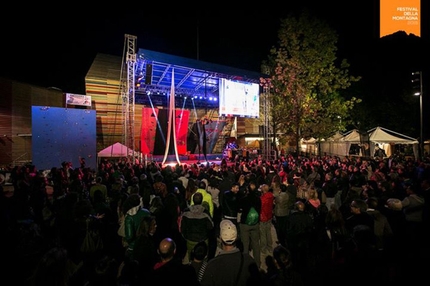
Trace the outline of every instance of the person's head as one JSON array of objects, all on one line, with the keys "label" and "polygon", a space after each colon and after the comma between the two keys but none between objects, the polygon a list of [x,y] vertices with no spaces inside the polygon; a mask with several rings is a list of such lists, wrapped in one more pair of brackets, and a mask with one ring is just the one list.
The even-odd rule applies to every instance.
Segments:
[{"label": "person's head", "polygon": [[356,214],[365,213],[368,207],[365,201],[361,199],[356,199],[352,201],[350,205],[351,213]]},{"label": "person's head", "polygon": [[408,195],[417,193],[416,192],[416,185],[412,184],[408,184],[406,187],[406,194]]},{"label": "person's head", "polygon": [[203,194],[199,192],[195,192],[197,193],[194,193],[192,199],[194,204],[197,205],[201,205],[203,202]]},{"label": "person's head", "polygon": [[387,199],[385,207],[391,210],[396,211],[401,211],[403,207],[402,204],[401,200],[400,200],[396,198],[390,198],[388,199]]},{"label": "person's head", "polygon": [[206,190],[207,185],[205,181],[201,180],[198,184],[198,189],[202,189]]},{"label": "person's head", "polygon": [[280,184],[279,187],[280,191],[284,193],[287,191],[287,186],[284,184]]},{"label": "person's head", "polygon": [[295,208],[298,212],[299,211],[303,212],[305,209],[305,203],[304,205],[303,201],[297,201],[295,204]]},{"label": "person's head", "polygon": [[141,203],[141,196],[138,194],[130,194],[125,200],[123,206],[122,205],[123,213],[124,214],[125,214],[132,208],[140,205]]},{"label": "person's head", "polygon": [[208,246],[205,241],[200,241],[202,242],[197,243],[192,250],[190,256],[191,259],[197,261],[203,261],[206,257],[208,253]]},{"label": "person's head", "polygon": [[143,235],[144,236],[149,236],[154,234],[156,230],[157,224],[156,225],[156,220],[154,216],[145,216],[147,217],[143,217],[141,221],[138,229],[137,234],[139,236]]},{"label": "person's head", "polygon": [[262,193],[266,193],[269,192],[270,188],[267,184],[264,184],[260,186],[260,189]]},{"label": "person's head", "polygon": [[248,188],[249,191],[252,191],[257,190],[257,186],[255,181],[253,180],[252,179],[249,183]]},{"label": "person's head", "polygon": [[236,242],[237,236],[237,228],[235,224],[231,221],[227,219],[225,219],[220,222],[220,237],[223,244],[224,245],[232,245]]},{"label": "person's head", "polygon": [[169,238],[165,238],[159,243],[158,252],[162,261],[167,261],[171,260],[174,256],[176,252],[176,244],[173,239]]},{"label": "person's head", "polygon": [[290,268],[292,265],[291,253],[290,252],[287,248],[281,245],[278,245],[274,248],[273,253],[273,258],[275,259],[275,263],[277,264],[280,269]]},{"label": "person's head", "polygon": [[97,189],[94,193],[93,202],[96,203],[101,203],[105,201],[104,195],[103,194],[101,190]]},{"label": "person's head", "polygon": [[155,182],[153,185],[155,195],[159,195],[163,197],[168,194],[168,192],[167,185],[163,182]]},{"label": "person's head", "polygon": [[336,227],[343,226],[345,223],[342,212],[337,208],[335,204],[331,205],[329,210],[325,219],[326,225],[329,227]]},{"label": "person's head", "polygon": [[311,187],[308,191],[308,195],[309,199],[313,199],[314,200],[318,199],[318,194],[315,188],[313,187]]},{"label": "person's head", "polygon": [[430,179],[426,179],[426,178],[422,180],[421,183],[421,188],[422,190],[426,190],[426,189],[430,188]]},{"label": "person's head", "polygon": [[240,187],[239,183],[235,182],[236,183],[233,183],[231,187],[231,191],[235,193],[239,192]]},{"label": "person's head", "polygon": [[376,209],[378,208],[378,199],[375,197],[369,197],[366,201],[367,204],[369,208]]}]

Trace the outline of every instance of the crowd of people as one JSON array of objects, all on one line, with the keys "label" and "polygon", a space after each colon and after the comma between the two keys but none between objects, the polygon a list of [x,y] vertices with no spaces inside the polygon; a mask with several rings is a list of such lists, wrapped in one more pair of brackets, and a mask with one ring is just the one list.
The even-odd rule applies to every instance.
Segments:
[{"label": "crowd of people", "polygon": [[0,202],[2,230],[1,256],[3,260],[4,279],[18,285],[155,285],[164,282],[185,285],[308,285],[319,283],[362,285],[366,283],[403,284],[425,277],[423,260],[429,253],[430,161],[419,161],[400,157],[376,158],[320,156],[301,156],[290,154],[267,161],[260,158],[197,164],[162,165],[156,162],[141,164],[135,161],[102,159],[96,170],[86,167],[84,160],[77,168],[66,162],[44,173],[32,165],[16,166],[10,169],[12,185],[0,184],[1,197]]}]

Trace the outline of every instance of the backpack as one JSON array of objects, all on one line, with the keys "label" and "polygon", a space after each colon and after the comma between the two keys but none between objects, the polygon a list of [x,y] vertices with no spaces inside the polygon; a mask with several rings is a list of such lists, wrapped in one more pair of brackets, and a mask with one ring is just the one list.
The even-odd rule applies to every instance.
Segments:
[{"label": "backpack", "polygon": [[245,224],[252,226],[252,225],[256,225],[259,221],[259,215],[257,211],[254,207],[251,207],[247,215],[246,219]]},{"label": "backpack", "polygon": [[99,230],[95,229],[92,229],[89,225],[90,222],[88,218],[86,221],[86,234],[83,241],[80,249],[82,253],[93,253],[99,250],[102,250],[104,246],[103,243]]}]

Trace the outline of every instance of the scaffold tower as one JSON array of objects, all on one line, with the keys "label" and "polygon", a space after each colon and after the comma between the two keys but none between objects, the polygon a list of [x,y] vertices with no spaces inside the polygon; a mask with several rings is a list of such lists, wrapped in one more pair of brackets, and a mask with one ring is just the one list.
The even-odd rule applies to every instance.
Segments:
[{"label": "scaffold tower", "polygon": [[136,36],[125,34],[125,45],[122,64],[121,75],[121,84],[122,106],[123,130],[123,144],[132,150],[130,153],[134,154],[135,150],[135,126],[134,122],[135,118],[135,76],[136,54]]},{"label": "scaffold tower", "polygon": [[264,87],[263,94],[263,105],[262,103],[263,109],[264,122],[263,129],[263,135],[264,141],[262,153],[263,153],[263,158],[267,160],[272,158],[271,157],[271,153],[270,124],[270,114],[271,102],[269,98],[270,94],[270,90],[268,87]]}]

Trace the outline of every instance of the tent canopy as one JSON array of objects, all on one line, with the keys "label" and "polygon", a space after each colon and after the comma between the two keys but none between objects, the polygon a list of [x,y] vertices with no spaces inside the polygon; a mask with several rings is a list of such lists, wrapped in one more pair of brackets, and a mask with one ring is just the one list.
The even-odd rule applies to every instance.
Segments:
[{"label": "tent canopy", "polygon": [[[385,150],[387,155],[390,156],[392,152],[391,151],[391,144],[413,144],[413,151],[415,156],[417,155],[418,147],[418,141],[413,138],[378,126],[367,131],[367,135],[369,136],[370,150],[370,154],[373,154],[375,145],[378,144]],[[359,131],[357,129],[353,129],[341,137],[340,136],[340,132],[331,137],[325,142],[321,142],[321,151],[328,154],[345,156],[349,154],[350,149],[352,144],[361,144],[360,135]]]},{"label": "tent canopy", "polygon": [[[122,157],[133,156],[133,150],[132,150],[126,146],[118,142],[110,146],[109,146],[102,150],[98,152],[98,157]],[[138,154],[136,151],[135,153],[136,157]]]},{"label": "tent canopy", "polygon": [[418,144],[419,142],[415,139],[411,137],[392,131],[381,127],[377,127],[368,131],[369,135],[370,133],[370,138],[369,138],[371,142],[379,143],[379,142],[383,143],[404,144]]},{"label": "tent canopy", "polygon": [[359,130],[354,129],[347,133],[346,133],[344,137],[343,136],[343,141],[349,142],[352,143],[360,143],[360,135],[358,131]]},{"label": "tent canopy", "polygon": [[337,132],[330,137],[325,140],[324,139],[320,141],[336,141],[341,140],[344,136],[341,132],[337,131],[335,131]]}]

